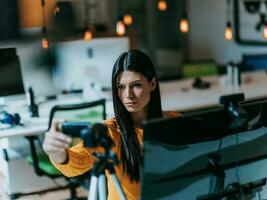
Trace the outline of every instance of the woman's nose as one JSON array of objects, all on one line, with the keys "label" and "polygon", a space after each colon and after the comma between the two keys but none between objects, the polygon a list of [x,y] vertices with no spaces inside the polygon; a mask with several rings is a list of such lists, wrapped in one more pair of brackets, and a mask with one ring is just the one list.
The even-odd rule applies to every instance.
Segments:
[{"label": "woman's nose", "polygon": [[128,88],[126,92],[126,97],[129,99],[133,99],[134,98],[134,94],[131,88]]}]

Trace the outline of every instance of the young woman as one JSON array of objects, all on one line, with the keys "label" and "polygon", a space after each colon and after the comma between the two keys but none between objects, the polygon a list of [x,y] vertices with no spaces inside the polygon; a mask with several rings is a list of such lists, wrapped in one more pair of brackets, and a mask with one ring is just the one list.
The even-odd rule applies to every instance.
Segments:
[{"label": "young woman", "polygon": [[[162,111],[159,87],[156,73],[152,62],[146,54],[138,50],[132,50],[122,54],[117,60],[113,68],[112,77],[112,88],[114,112],[115,117],[104,121],[108,128],[108,134],[114,142],[114,146],[112,149],[116,154],[120,162],[115,168],[116,173],[127,199],[140,199],[140,173],[141,167],[142,145],[143,131],[141,128],[142,121],[154,118],[165,117],[175,117],[180,115],[178,113]],[[58,122],[55,122],[52,126],[51,130],[46,134],[43,146],[44,151],[49,155],[52,162],[61,172],[67,176],[75,176],[83,174],[92,168],[96,158],[92,155],[93,149],[85,148],[82,142],[73,147],[68,148],[72,139],[57,131]],[[106,171],[108,188],[108,199],[119,199],[118,193],[110,176]]]}]

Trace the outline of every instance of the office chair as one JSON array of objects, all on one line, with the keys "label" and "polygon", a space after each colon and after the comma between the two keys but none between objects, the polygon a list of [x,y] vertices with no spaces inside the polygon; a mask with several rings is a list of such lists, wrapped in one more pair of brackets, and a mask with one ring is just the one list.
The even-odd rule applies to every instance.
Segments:
[{"label": "office chair", "polygon": [[[96,101],[78,104],[68,105],[57,105],[52,108],[50,112],[49,120],[48,129],[49,130],[51,126],[54,119],[63,119],[67,121],[90,121],[91,123],[100,122],[106,119],[106,112],[105,99],[101,99]],[[68,186],[70,190],[70,200],[79,199],[76,195],[76,188],[80,185],[76,183],[75,178],[68,178],[66,177],[52,165],[48,157],[44,152],[38,153],[35,144],[35,140],[40,139],[36,136],[26,136],[30,144],[31,155],[26,158],[28,162],[33,165],[35,173],[40,176],[46,176],[54,179],[58,177],[65,177],[68,182]],[[77,144],[77,138],[76,141]],[[41,146],[41,141],[40,144]]]}]

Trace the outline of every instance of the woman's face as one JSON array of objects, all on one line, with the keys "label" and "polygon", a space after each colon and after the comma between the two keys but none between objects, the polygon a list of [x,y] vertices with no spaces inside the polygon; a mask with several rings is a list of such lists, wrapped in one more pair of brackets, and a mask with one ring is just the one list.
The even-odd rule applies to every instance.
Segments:
[{"label": "woman's face", "polygon": [[156,85],[156,78],[153,78],[151,82],[148,82],[148,80],[141,73],[133,71],[124,71],[119,74],[117,81],[117,87],[118,95],[122,103],[125,107],[127,111],[133,113],[137,112],[142,111],[149,102],[150,100],[150,93],[155,89]]}]

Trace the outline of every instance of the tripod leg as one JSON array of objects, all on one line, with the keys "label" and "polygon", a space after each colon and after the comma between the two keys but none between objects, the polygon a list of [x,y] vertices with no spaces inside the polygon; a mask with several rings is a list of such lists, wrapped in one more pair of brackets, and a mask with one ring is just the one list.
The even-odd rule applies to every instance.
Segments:
[{"label": "tripod leg", "polygon": [[107,199],[107,195],[106,182],[106,178],[104,174],[100,174],[98,184],[99,200],[105,200]]},{"label": "tripod leg", "polygon": [[116,175],[114,174],[116,173],[112,173],[111,176],[114,183],[116,187],[118,192],[119,192],[120,200],[126,200],[126,198],[121,186],[118,180]]},{"label": "tripod leg", "polygon": [[97,191],[98,177],[96,176],[92,176],[90,182],[90,188],[88,198],[88,200],[97,200]]}]

